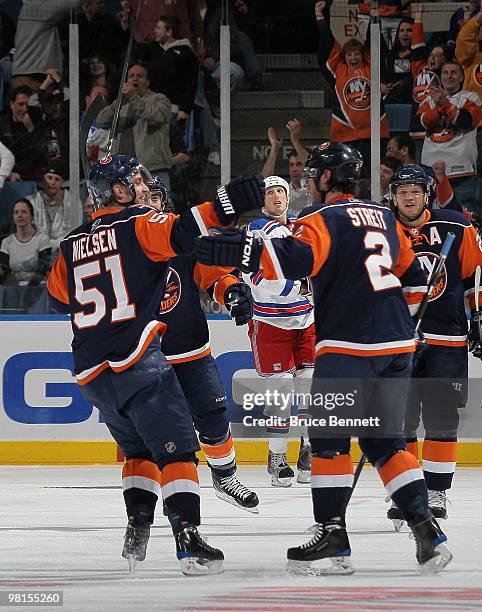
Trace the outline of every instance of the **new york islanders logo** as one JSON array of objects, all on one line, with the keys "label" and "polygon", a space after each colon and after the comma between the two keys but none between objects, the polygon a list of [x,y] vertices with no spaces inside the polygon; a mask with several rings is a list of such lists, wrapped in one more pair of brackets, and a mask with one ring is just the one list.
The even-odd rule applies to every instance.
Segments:
[{"label": "new york islanders logo", "polygon": [[167,278],[165,292],[160,304],[160,314],[166,314],[175,308],[179,301],[181,296],[181,283],[179,275],[173,268],[170,268]]},{"label": "new york islanders logo", "polygon": [[476,84],[480,87],[482,87],[482,63],[478,63],[474,68],[473,73],[473,79]]},{"label": "new york islanders logo", "polygon": [[437,74],[431,71],[427,70],[419,73],[414,79],[412,93],[414,102],[418,104],[422,103],[427,96],[430,88],[435,86],[440,87],[441,83],[439,78]]},{"label": "new york islanders logo", "polygon": [[[429,277],[435,269],[439,261],[440,257],[436,254],[429,252],[418,252],[416,255],[422,267],[427,273]],[[444,263],[439,276],[434,285],[428,302],[433,302],[442,296],[447,286],[447,271]]]},{"label": "new york islanders logo", "polygon": [[371,93],[371,86],[370,81],[367,77],[361,76],[356,76],[347,81],[343,90],[343,97],[349,107],[354,110],[365,110],[370,107]]}]

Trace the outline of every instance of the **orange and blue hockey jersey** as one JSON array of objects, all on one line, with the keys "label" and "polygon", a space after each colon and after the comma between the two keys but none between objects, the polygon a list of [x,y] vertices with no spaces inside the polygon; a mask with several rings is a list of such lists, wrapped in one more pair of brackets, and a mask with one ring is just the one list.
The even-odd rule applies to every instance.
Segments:
[{"label": "orange and blue hockey jersey", "polygon": [[169,269],[169,260],[179,254],[192,252],[195,237],[206,232],[206,228],[220,225],[211,203],[206,203],[192,209],[182,217],[157,211],[149,207],[139,206],[101,210],[94,213],[94,219],[72,231],[60,244],[60,251],[48,280],[48,289],[54,308],[71,315],[73,335],[72,350],[77,381],[81,384],[87,383],[108,367],[119,373],[132,366],[143,354],[155,336],[165,330],[166,324],[159,320],[159,295],[164,292]]},{"label": "orange and blue hockey jersey", "polygon": [[[334,93],[332,103],[333,105],[330,138],[337,141],[346,142],[362,139],[370,139],[371,133],[371,72],[369,54],[369,50],[364,47],[362,67],[355,69],[347,65],[342,56],[340,44],[335,40],[329,25],[326,21],[319,21],[318,25],[320,38],[317,53],[319,66]],[[382,104],[381,115],[381,138],[389,138],[387,119]]]},{"label": "orange and blue hockey jersey", "polygon": [[[411,239],[413,248],[423,268],[430,274],[437,265],[439,253],[448,232],[455,233],[455,239],[444,265],[441,275],[434,287],[422,322],[421,329],[425,337],[427,344],[449,346],[466,346],[468,329],[466,311],[466,303],[471,311],[475,309],[475,271],[477,266],[482,264],[481,244],[474,228],[463,214],[455,211],[437,210],[427,211],[422,225],[418,227],[406,227],[402,225],[403,232]],[[482,303],[482,294],[478,302]]]},{"label": "orange and blue hockey jersey", "polygon": [[316,356],[326,353],[339,353],[367,357],[415,351],[413,317],[426,293],[426,277],[415,255],[409,239],[397,225],[395,217],[390,210],[374,202],[355,199],[348,195],[343,195],[324,206],[305,209],[304,215],[296,221],[292,237],[264,241],[261,259],[262,274],[269,279],[312,277],[315,310],[316,344]]},{"label": "orange and blue hockey jersey", "polygon": [[162,337],[161,349],[169,363],[181,363],[202,358],[211,353],[209,341],[209,331],[205,315],[200,302],[199,288],[208,291],[217,303],[224,304],[224,293],[228,287],[241,281],[232,273],[232,268],[210,267],[197,262],[194,255],[174,257],[170,262],[166,286],[160,304],[160,320],[168,326]]}]

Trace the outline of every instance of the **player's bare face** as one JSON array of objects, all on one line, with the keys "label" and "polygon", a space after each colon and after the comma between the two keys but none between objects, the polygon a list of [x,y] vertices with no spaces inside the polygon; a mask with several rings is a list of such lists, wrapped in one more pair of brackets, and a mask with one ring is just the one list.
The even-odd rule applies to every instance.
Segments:
[{"label": "player's bare face", "polygon": [[348,50],[345,55],[345,61],[348,66],[354,69],[361,68],[363,59],[361,51],[357,48],[353,48]]},{"label": "player's bare face", "polygon": [[395,199],[395,203],[398,209],[400,219],[405,222],[410,223],[414,223],[420,219],[426,203],[424,191],[420,185],[402,185],[397,188]]},{"label": "player's bare face", "polygon": [[274,186],[266,190],[265,195],[265,208],[268,214],[272,215],[277,216],[281,215],[286,212],[288,205],[288,200],[286,192],[284,188],[280,186]]},{"label": "player's bare face", "polygon": [[152,193],[152,191],[149,195],[149,199],[148,203],[151,207],[155,208],[160,211],[162,211],[164,207],[163,196],[159,193]]},{"label": "player's bare face", "polygon": [[135,203],[140,205],[144,204],[148,204],[150,194],[149,189],[143,179],[142,174],[138,172],[133,175],[132,179],[134,187],[135,193]]}]

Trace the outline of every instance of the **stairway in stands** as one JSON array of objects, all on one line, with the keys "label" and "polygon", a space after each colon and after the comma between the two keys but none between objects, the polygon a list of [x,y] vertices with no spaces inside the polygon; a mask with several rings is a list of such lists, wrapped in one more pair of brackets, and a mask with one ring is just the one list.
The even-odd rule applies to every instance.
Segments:
[{"label": "stairway in stands", "polygon": [[[285,126],[289,119],[297,118],[301,122],[302,130],[301,137],[303,143],[307,148],[319,143],[323,138],[328,137],[331,118],[330,95],[327,85],[320,72],[315,55],[309,54],[268,54],[257,56],[264,69],[261,91],[254,92],[242,91],[232,96],[231,103],[231,148],[232,176],[261,171],[269,151],[268,127],[274,127],[278,136],[283,138],[283,148],[279,156],[275,172],[288,179],[287,154],[291,147],[289,133]],[[203,191],[204,197],[211,197],[220,180],[219,172],[215,173],[211,171],[202,175],[200,187]]]}]

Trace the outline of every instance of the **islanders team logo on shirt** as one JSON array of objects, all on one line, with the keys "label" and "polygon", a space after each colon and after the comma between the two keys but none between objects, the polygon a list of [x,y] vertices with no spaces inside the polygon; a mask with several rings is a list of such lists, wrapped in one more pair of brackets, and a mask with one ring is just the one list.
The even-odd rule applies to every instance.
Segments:
[{"label": "islanders team logo on shirt", "polygon": [[473,73],[473,79],[476,84],[480,87],[482,87],[482,63],[478,63],[474,68]]},{"label": "islanders team logo on shirt", "polygon": [[343,96],[348,106],[354,110],[365,110],[370,107],[371,93],[371,86],[370,81],[367,77],[361,76],[356,76],[348,80],[345,85],[343,91]]},{"label": "islanders team logo on shirt", "polygon": [[419,73],[414,79],[412,93],[414,102],[418,104],[422,103],[424,101],[428,94],[430,87],[440,87],[441,83],[439,78],[437,74],[431,71],[427,70]]},{"label": "islanders team logo on shirt", "polygon": [[[417,252],[416,255],[422,267],[427,273],[429,277],[433,272],[438,264],[440,257],[436,254],[429,252]],[[432,302],[441,297],[447,286],[447,271],[444,263],[438,278],[433,287],[430,297],[428,301]]]},{"label": "islanders team logo on shirt", "polygon": [[166,314],[175,308],[179,301],[181,296],[181,283],[179,275],[173,268],[170,268],[167,278],[165,292],[160,304],[160,314]]}]

